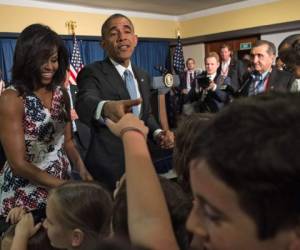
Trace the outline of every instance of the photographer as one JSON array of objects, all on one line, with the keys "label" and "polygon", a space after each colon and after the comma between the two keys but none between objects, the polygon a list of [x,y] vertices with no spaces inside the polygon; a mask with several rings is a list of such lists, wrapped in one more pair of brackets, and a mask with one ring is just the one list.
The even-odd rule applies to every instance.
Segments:
[{"label": "photographer", "polygon": [[206,71],[201,74],[196,76],[195,80],[193,81],[191,89],[187,96],[186,103],[183,108],[183,113],[187,115],[196,112],[209,112],[213,113],[217,112],[226,104],[230,102],[231,98],[229,93],[226,88],[231,85],[231,81],[230,77],[224,76],[217,73],[217,70],[220,64],[219,55],[215,52],[210,52],[205,58],[205,65]]}]

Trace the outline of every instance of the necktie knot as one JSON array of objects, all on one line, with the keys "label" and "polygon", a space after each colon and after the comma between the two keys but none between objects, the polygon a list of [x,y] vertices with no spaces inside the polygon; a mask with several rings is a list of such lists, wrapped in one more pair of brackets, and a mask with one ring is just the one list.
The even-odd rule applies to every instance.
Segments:
[{"label": "necktie knot", "polygon": [[132,75],[130,71],[131,70],[126,69],[124,72],[124,77],[127,78],[125,77],[130,77]]}]

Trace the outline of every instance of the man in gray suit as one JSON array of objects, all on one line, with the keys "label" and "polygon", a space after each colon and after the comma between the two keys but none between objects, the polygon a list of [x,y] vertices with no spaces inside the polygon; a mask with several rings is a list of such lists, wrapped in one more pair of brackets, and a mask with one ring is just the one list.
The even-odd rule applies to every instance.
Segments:
[{"label": "man in gray suit", "polygon": [[269,41],[263,40],[259,40],[254,45],[251,50],[251,60],[254,67],[254,72],[247,77],[245,81],[241,87],[238,91],[241,95],[250,96],[255,95],[269,91],[275,91],[286,92],[290,91],[291,86],[294,80],[294,78],[292,74],[288,72],[279,70],[272,66],[275,59],[276,49],[273,43]]},{"label": "man in gray suit", "polygon": [[[95,179],[101,182],[112,191],[116,182],[124,172],[124,155],[122,143],[120,139],[111,133],[105,124],[105,119],[108,118],[114,121],[118,121],[124,114],[132,111],[141,118],[150,129],[150,133],[163,148],[169,148],[173,147],[174,139],[173,133],[169,131],[162,131],[151,113],[150,100],[150,78],[148,74],[142,70],[131,64],[130,59],[138,41],[137,35],[135,34],[133,24],[129,18],[121,14],[114,14],[105,21],[102,27],[102,46],[107,53],[108,57],[102,61],[98,61],[84,67],[80,72],[77,78],[77,82],[79,90],[77,97],[76,110],[79,116],[80,120],[90,126],[91,130],[91,140],[85,163],[88,169]],[[128,70],[133,77],[132,84],[135,92],[136,98],[132,100],[130,91],[127,87],[126,78]]]}]

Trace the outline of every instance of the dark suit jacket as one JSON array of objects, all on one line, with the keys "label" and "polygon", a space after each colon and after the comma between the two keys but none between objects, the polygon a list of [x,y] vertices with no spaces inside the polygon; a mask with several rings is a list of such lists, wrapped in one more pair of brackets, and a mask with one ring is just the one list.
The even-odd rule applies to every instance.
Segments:
[{"label": "dark suit jacket", "polygon": [[[246,72],[247,71],[245,66],[242,61],[238,60],[236,60],[233,58],[232,57],[229,66],[228,75],[226,76],[230,77],[231,81],[231,85],[234,90],[236,91],[240,88],[243,83],[244,78],[243,77]],[[221,62],[220,65],[217,71],[218,76],[221,72]]]},{"label": "dark suit jacket", "polygon": [[[276,68],[277,67],[272,67],[272,69],[269,80],[268,85],[268,90],[266,91],[275,91],[286,92],[290,91],[291,86],[295,79],[293,75],[289,72],[285,71],[281,71]],[[242,85],[238,93],[243,96],[248,96],[249,94],[249,89],[251,85],[252,83],[253,85],[253,78],[250,73]]]},{"label": "dark suit jacket", "polygon": [[[230,99],[229,93],[224,90],[223,89],[225,85],[231,85],[230,79],[231,78],[227,77],[223,80],[220,74],[217,73],[214,79],[214,83],[218,86],[217,87],[215,91],[202,89],[198,92],[196,92],[196,81],[193,82],[192,87],[188,94],[186,96],[186,102],[189,103],[198,102],[195,106],[195,111],[198,112],[213,112],[213,113],[217,112],[225,105],[229,103]],[[202,74],[203,77],[206,77],[207,74],[205,70]]]},{"label": "dark suit jacket", "polygon": [[[78,119],[76,119],[75,122],[77,130],[74,137],[76,141],[76,145],[77,145],[79,151],[82,158],[83,160],[85,157],[87,149],[88,150],[90,139],[90,129],[87,125],[83,123]],[[75,85],[70,84],[70,89],[73,105],[75,109],[76,102],[77,100],[76,96],[78,92],[78,87]],[[72,128],[73,130],[73,125]]]},{"label": "dark suit jacket", "polygon": [[[182,89],[186,89],[187,87],[187,71],[184,71],[183,73],[179,75],[180,79],[180,83],[179,87],[182,91]],[[194,70],[194,76],[193,76],[194,78],[199,74],[202,72],[199,70]]]},{"label": "dark suit jacket", "polygon": [[[91,127],[91,140],[85,161],[88,169],[95,179],[103,183],[111,190],[114,188],[116,182],[124,172],[124,155],[122,142],[118,137],[114,136],[104,124],[94,119],[95,112],[99,102],[106,100],[123,100],[130,99],[125,83],[114,66],[108,58],[103,61],[98,61],[92,64],[85,66],[80,72],[77,78],[77,82],[79,90],[77,95],[76,110],[81,121]],[[151,113],[150,100],[150,78],[148,74],[132,65],[133,70],[138,83],[140,93],[143,100],[141,110],[141,118],[149,128],[150,136],[159,126]]]}]

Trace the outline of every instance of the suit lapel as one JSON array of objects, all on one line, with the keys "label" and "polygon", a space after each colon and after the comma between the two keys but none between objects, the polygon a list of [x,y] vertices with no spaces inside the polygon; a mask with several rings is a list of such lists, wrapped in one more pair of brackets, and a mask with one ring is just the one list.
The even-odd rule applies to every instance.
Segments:
[{"label": "suit lapel", "polygon": [[276,81],[275,81],[277,77],[277,72],[275,68],[272,68],[271,75],[270,73],[269,81],[268,86],[269,84],[269,90],[274,90],[275,84]]}]

